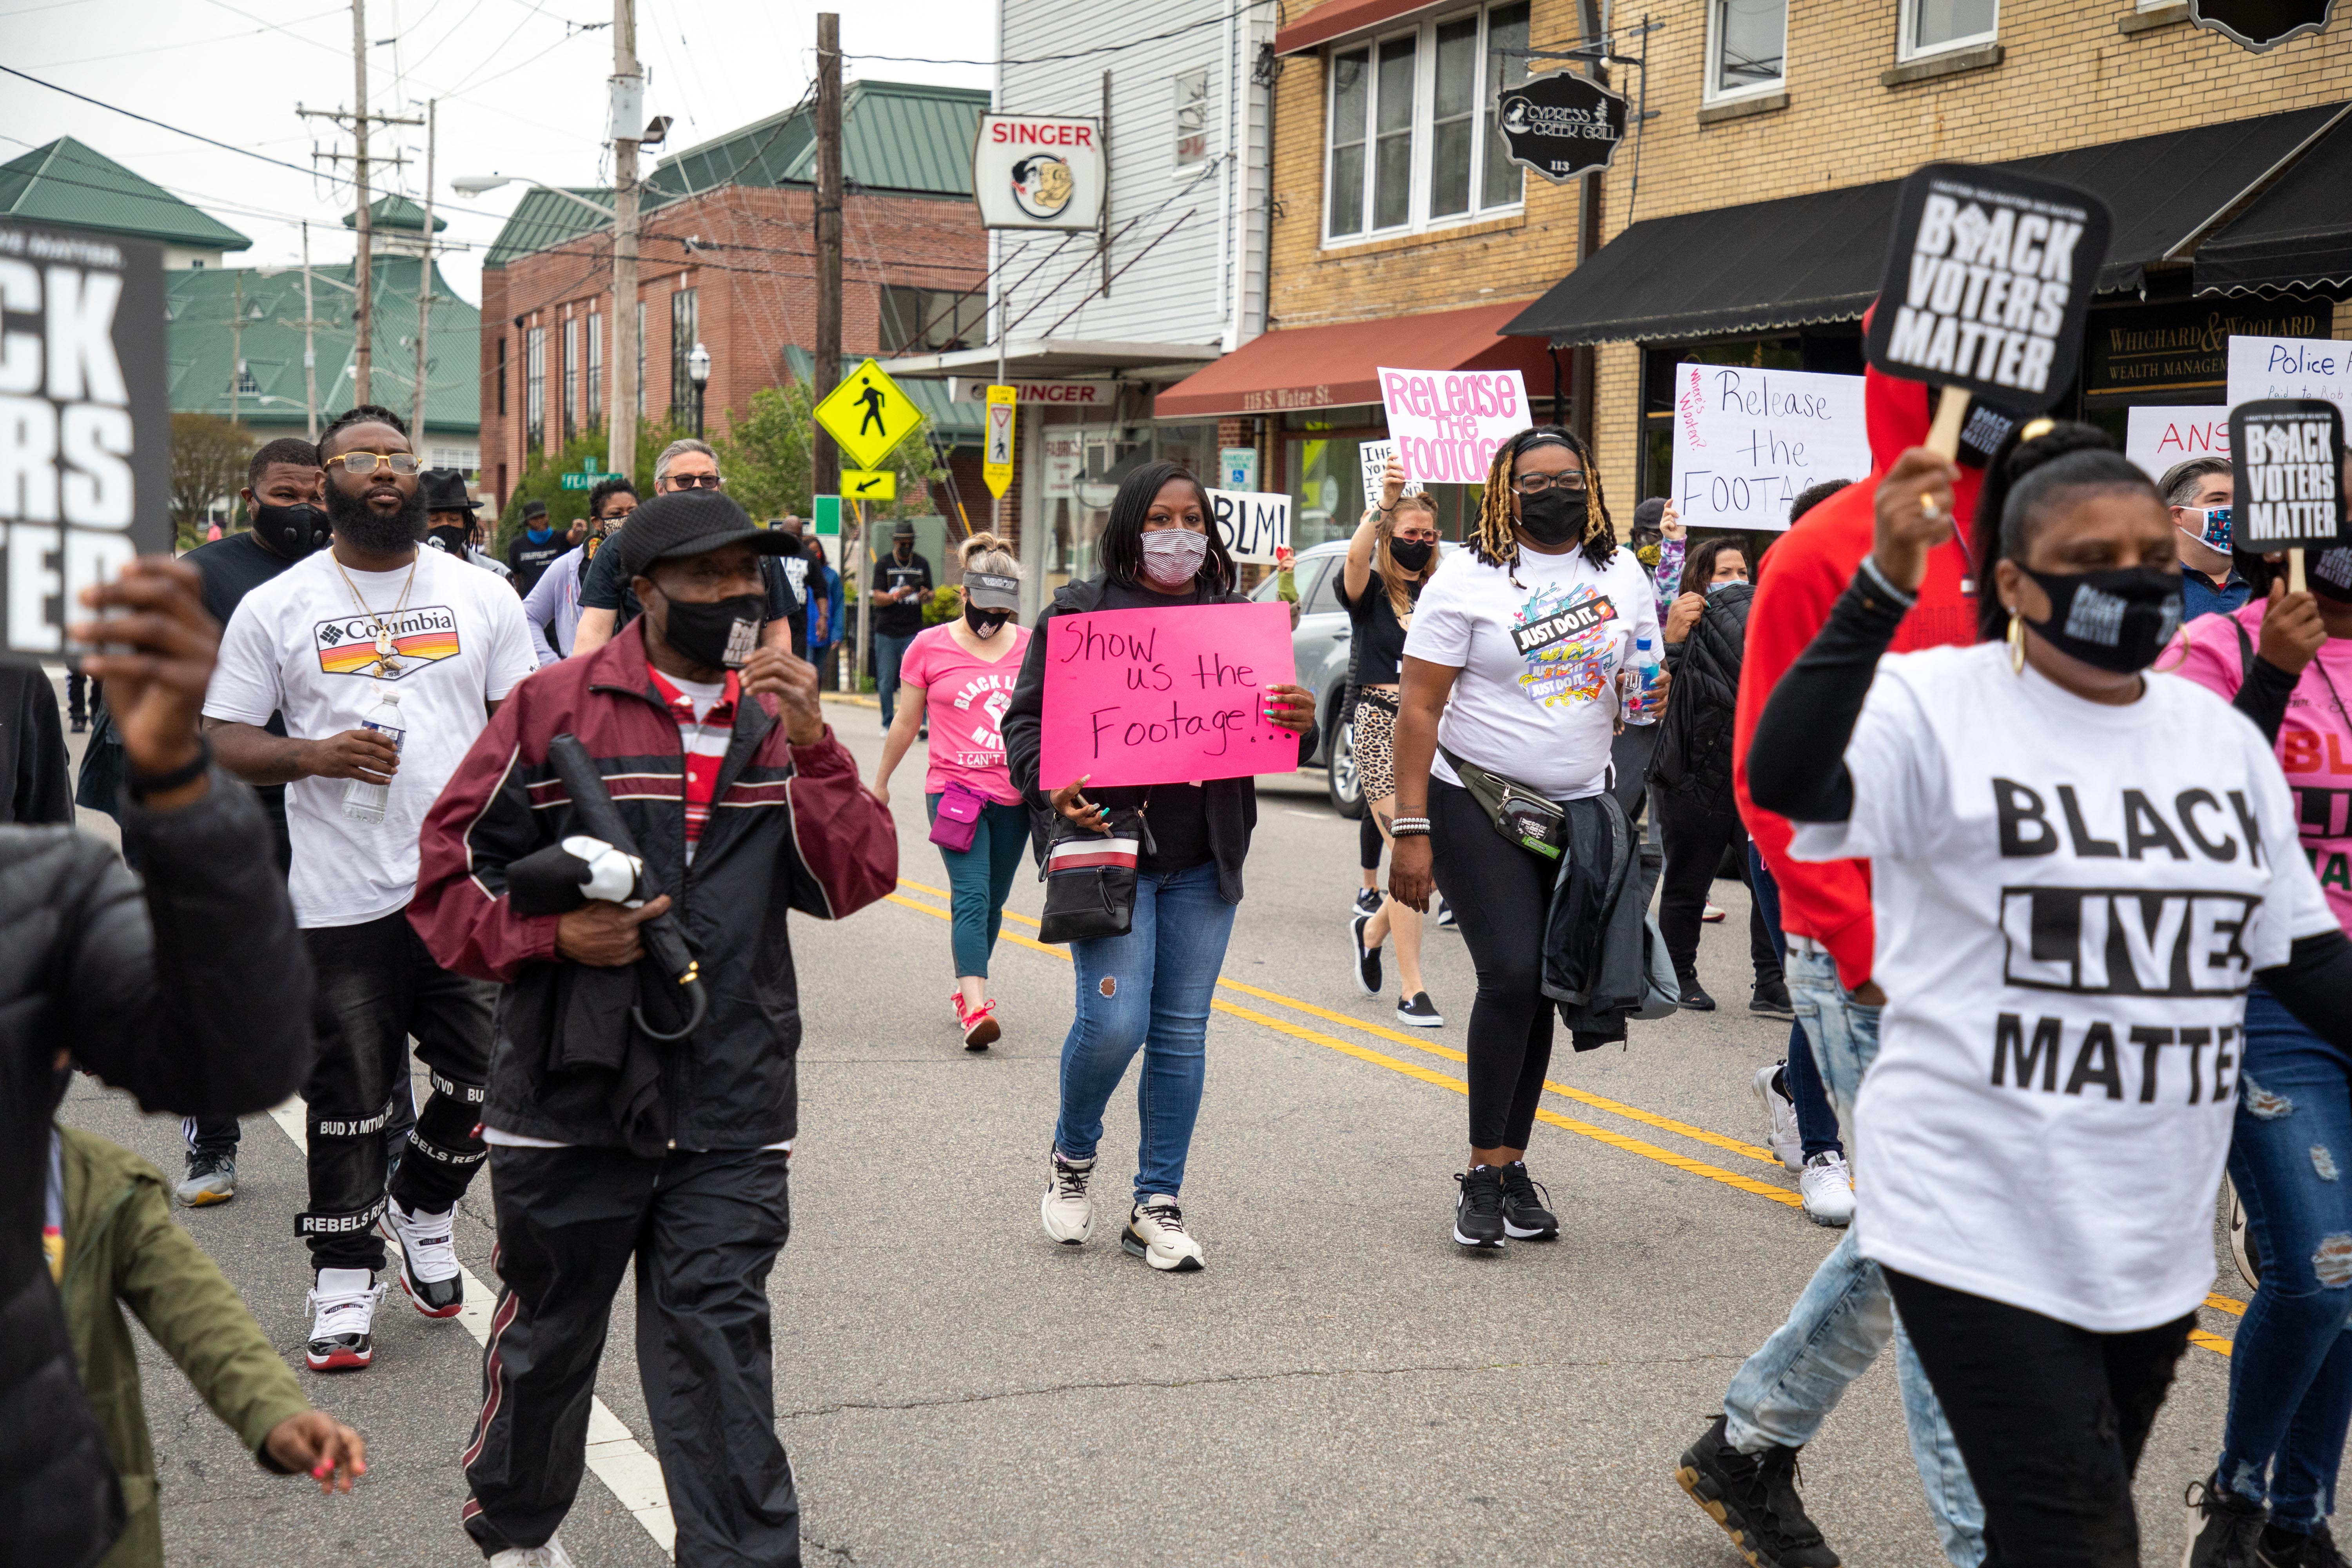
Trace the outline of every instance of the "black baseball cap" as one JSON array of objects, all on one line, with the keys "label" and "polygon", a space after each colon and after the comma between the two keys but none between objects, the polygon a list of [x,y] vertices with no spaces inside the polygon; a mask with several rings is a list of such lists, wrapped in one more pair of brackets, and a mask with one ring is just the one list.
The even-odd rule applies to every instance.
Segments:
[{"label": "black baseball cap", "polygon": [[543,516],[548,510],[543,500],[530,500],[525,502],[520,515],[526,520],[538,516]]},{"label": "black baseball cap", "polygon": [[630,515],[627,525],[610,543],[620,552],[624,572],[634,578],[658,561],[695,556],[735,542],[748,543],[756,552],[771,554],[798,553],[802,543],[789,533],[766,529],[754,522],[737,502],[720,491],[697,489],[660,494],[642,502]]},{"label": "black baseball cap", "polygon": [[463,473],[456,468],[434,468],[425,470],[420,476],[420,486],[426,512],[436,512],[478,510],[481,503],[469,497]]}]

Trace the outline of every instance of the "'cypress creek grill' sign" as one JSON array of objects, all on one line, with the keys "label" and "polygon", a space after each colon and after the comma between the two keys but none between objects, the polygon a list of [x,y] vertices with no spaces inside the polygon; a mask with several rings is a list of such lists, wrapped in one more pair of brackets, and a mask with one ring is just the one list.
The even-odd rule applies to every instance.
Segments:
[{"label": "'cypress creek grill' sign", "polygon": [[2262,53],[2294,37],[2324,30],[2332,17],[2336,0],[2189,0],[2189,17],[2195,26],[2220,33],[2250,50]]},{"label": "'cypress creek grill' sign", "polygon": [[1497,127],[1512,161],[1557,183],[1608,167],[1627,130],[1627,100],[1584,77],[1562,70],[1533,77],[1524,84],[1503,91],[1497,99]]}]

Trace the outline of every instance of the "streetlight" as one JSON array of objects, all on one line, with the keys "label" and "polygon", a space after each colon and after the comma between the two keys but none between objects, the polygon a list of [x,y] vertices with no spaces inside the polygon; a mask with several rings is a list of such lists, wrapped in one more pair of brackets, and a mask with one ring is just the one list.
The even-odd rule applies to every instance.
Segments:
[{"label": "streetlight", "polygon": [[688,372],[694,389],[695,435],[698,440],[704,437],[704,395],[711,367],[711,357],[701,342],[696,342],[688,357]]}]

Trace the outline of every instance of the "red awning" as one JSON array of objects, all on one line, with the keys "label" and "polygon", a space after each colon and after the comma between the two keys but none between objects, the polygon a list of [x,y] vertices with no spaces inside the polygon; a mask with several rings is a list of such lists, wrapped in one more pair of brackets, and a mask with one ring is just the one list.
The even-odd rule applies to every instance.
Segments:
[{"label": "red awning", "polygon": [[1278,57],[1307,52],[1331,39],[1374,27],[1417,11],[1433,8],[1438,0],[1327,0],[1297,21],[1277,30],[1274,48]]},{"label": "red awning", "polygon": [[1162,418],[1260,414],[1382,402],[1376,370],[1381,366],[1425,370],[1521,370],[1532,400],[1551,395],[1553,365],[1542,338],[1497,336],[1500,329],[1524,308],[1524,302],[1502,302],[1468,309],[1326,326],[1272,331],[1157,395],[1155,415]]}]

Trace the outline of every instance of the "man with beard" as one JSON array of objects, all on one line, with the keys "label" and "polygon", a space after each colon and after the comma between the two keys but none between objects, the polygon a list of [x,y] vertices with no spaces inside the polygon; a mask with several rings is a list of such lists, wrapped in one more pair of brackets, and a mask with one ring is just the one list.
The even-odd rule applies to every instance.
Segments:
[{"label": "man with beard", "polygon": [[[484,1095],[496,988],[437,967],[404,918],[417,879],[419,831],[425,813],[502,699],[535,668],[519,600],[501,580],[421,543],[425,518],[416,462],[398,416],[364,405],[334,418],[319,442],[332,543],[248,594],[229,622],[204,711],[221,763],[253,784],[285,784],[294,910],[318,974],[319,1059],[307,1086],[310,1210],[297,1220],[317,1272],[307,1362],[315,1372],[369,1365],[383,1226],[402,1246],[401,1285],[422,1314],[453,1318],[462,1307],[462,1281],[450,1235],[455,1205],[485,1156],[475,1130]],[[388,1191],[380,1136],[410,1084],[406,1041],[414,1035],[433,1084]],[[388,785],[379,821],[347,814],[347,792],[361,784]],[[285,738],[262,728],[273,712],[284,714]]]}]

